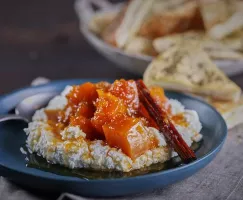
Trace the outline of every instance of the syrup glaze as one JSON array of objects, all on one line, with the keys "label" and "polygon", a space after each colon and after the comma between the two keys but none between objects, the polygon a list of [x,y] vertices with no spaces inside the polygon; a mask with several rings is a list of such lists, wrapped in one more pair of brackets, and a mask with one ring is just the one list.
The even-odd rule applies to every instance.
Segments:
[{"label": "syrup glaze", "polygon": [[[122,149],[122,151],[130,157],[134,159],[150,149],[158,147],[158,140],[152,135],[146,132],[144,128],[146,126],[151,126],[157,128],[155,124],[146,111],[139,102],[138,93],[135,81],[131,80],[127,81],[123,80],[116,80],[112,85],[106,82],[100,82],[96,84],[90,83],[85,83],[81,85],[73,86],[72,90],[66,95],[67,100],[67,104],[63,110],[45,110],[48,120],[49,127],[58,139],[62,139],[60,134],[62,130],[69,126],[77,126],[86,134],[86,138],[77,138],[80,139],[84,139],[88,142],[97,139],[102,140],[110,146]],[[168,100],[164,94],[163,88],[153,87],[149,89],[152,96],[158,105],[165,108],[165,105]],[[172,121],[177,124],[182,126],[186,126],[188,125],[183,114],[179,114],[175,116],[171,116]],[[136,129],[133,133],[129,130],[136,126]],[[167,107],[167,112],[170,113],[170,107]],[[71,142],[67,147],[67,149],[71,148]],[[135,131],[138,135],[134,135]]]}]

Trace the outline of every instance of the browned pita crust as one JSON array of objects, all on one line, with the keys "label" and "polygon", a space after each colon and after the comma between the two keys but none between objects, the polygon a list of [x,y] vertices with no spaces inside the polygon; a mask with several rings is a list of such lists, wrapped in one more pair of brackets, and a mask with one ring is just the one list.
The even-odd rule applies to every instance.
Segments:
[{"label": "browned pita crust", "polygon": [[163,36],[173,33],[179,33],[189,29],[190,26],[195,26],[195,24],[193,21],[194,17],[199,14],[198,13],[198,9],[197,4],[195,1],[190,1],[178,6],[177,8],[170,10],[159,13],[161,14],[156,13],[154,14],[143,24],[138,33],[141,36],[152,39]]},{"label": "browned pita crust", "polygon": [[199,0],[200,9],[203,19],[206,30],[208,31],[214,26],[217,24],[224,22],[230,15],[228,4],[228,1],[226,0]]},{"label": "browned pita crust", "polygon": [[126,4],[126,6],[124,6],[121,10],[108,26],[105,28],[101,34],[101,38],[106,42],[114,46],[116,46],[116,43],[115,34],[122,21],[127,9],[128,4],[127,6]]}]

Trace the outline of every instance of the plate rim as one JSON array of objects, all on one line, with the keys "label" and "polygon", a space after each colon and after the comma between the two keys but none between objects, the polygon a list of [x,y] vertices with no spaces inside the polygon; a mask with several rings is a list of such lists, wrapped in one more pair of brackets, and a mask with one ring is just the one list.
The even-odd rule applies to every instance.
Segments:
[{"label": "plate rim", "polygon": [[[35,174],[32,172],[24,172],[18,169],[11,166],[5,166],[0,160],[0,167],[6,168],[7,170],[11,170],[17,173],[21,173],[21,174],[30,176],[37,177],[48,180],[56,181],[69,182],[77,182],[83,183],[87,182],[98,183],[105,183],[120,182],[139,179],[141,180],[158,176],[166,175],[175,172],[179,172],[198,164],[209,158],[213,156],[213,157],[219,152],[223,145],[227,137],[228,132],[226,123],[223,118],[216,109],[207,103],[202,100],[183,93],[172,91],[167,91],[172,93],[178,94],[188,99],[188,98],[192,100],[197,101],[207,106],[214,111],[219,118],[219,122],[222,124],[223,130],[223,136],[215,147],[210,151],[202,157],[191,163],[184,165],[171,169],[163,170],[156,172],[130,177],[115,178],[99,179],[88,179],[88,180],[80,178],[69,176],[64,176],[56,174],[51,172],[47,172],[47,174]],[[3,95],[5,96],[0,96],[0,105],[5,100],[9,98],[13,98],[13,95],[21,95],[21,93],[24,93],[29,90],[34,90],[41,89],[49,87],[54,89],[59,88],[61,83],[63,85],[62,89],[70,83],[74,84],[76,83],[88,81],[93,82],[97,82],[102,80],[104,81],[104,79],[94,78],[89,79],[88,77],[83,79],[68,79],[52,81],[46,84],[38,86],[31,86],[18,89],[10,93]],[[111,81],[115,79],[105,79],[105,81]],[[36,169],[42,172],[46,172],[39,169]],[[0,109],[0,114],[2,114],[1,111],[1,106]],[[52,175],[47,175],[50,173]]]}]

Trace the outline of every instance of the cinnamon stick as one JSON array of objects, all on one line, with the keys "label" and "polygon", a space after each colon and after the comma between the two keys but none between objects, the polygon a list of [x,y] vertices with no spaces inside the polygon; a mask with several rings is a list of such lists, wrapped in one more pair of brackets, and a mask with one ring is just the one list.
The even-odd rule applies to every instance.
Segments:
[{"label": "cinnamon stick", "polygon": [[137,80],[136,83],[138,90],[140,101],[141,101],[148,112],[150,116],[156,123],[159,128],[159,131],[163,134],[168,145],[177,152],[180,157],[184,163],[189,163],[196,159],[196,157],[194,153],[191,149],[186,143],[178,132],[167,114],[167,112],[158,105],[156,103],[152,97],[149,91],[145,85],[142,80]]}]

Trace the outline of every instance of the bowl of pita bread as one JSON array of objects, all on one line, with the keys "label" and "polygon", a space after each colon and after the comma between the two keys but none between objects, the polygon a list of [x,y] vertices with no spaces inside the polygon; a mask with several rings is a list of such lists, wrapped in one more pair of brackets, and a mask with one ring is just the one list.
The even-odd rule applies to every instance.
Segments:
[{"label": "bowl of pita bread", "polygon": [[101,54],[109,60],[126,70],[134,73],[138,75],[142,75],[148,66],[153,60],[158,58],[161,54],[170,49],[185,43],[192,43],[197,42],[201,48],[205,51],[216,65],[228,75],[234,75],[243,72],[243,1],[239,0],[172,0],[131,0],[120,3],[111,3],[105,0],[75,0],[75,9],[80,22],[80,29],[87,41]]},{"label": "bowl of pita bread", "polygon": [[[241,88],[228,78],[228,76],[235,75],[243,72],[243,1],[237,0],[201,0],[197,1],[193,0],[131,0],[124,3],[112,4],[104,0],[97,1],[93,0],[77,0],[75,3],[75,8],[80,20],[80,30],[91,45],[106,58],[124,69],[142,76],[144,81],[147,86],[154,85],[160,86],[167,90],[172,90],[188,94],[201,99],[214,107],[222,115],[226,122],[228,129],[232,128],[243,122],[243,118],[241,116],[243,112],[243,98]],[[94,11],[94,7],[99,10]]]}]

